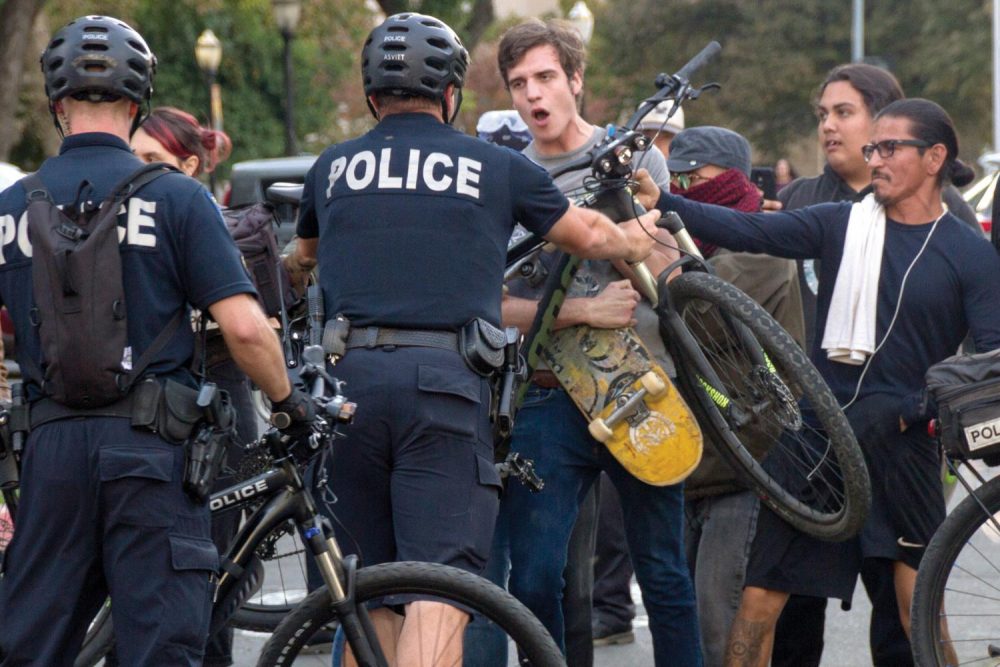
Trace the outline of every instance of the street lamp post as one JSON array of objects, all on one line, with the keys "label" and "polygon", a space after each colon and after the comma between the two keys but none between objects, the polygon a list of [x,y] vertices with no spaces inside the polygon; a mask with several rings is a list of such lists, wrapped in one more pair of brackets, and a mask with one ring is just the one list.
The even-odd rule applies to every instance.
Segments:
[{"label": "street lamp post", "polygon": [[[208,84],[209,96],[209,125],[216,130],[222,130],[222,110],[221,91],[219,85],[216,81],[216,77],[222,56],[222,44],[211,29],[205,29],[197,39],[195,49],[195,57],[199,68],[205,75]],[[215,195],[216,185],[214,171],[209,173],[209,183],[210,191]]]},{"label": "street lamp post", "polygon": [[297,151],[294,123],[293,74],[292,70],[291,45],[299,21],[301,10],[301,0],[272,0],[272,6],[274,17],[283,38],[283,53],[285,96],[285,155],[295,155]]},{"label": "street lamp post", "polygon": [[[594,16],[584,0],[578,0],[567,13],[567,19],[579,32],[585,47],[588,46],[593,34],[595,21]],[[585,89],[581,89],[579,100],[580,115],[585,117]]]}]

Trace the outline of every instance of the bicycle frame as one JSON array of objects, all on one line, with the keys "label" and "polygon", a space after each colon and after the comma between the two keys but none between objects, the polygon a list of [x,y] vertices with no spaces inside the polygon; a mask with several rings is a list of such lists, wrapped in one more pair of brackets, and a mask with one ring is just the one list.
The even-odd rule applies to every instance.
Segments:
[{"label": "bicycle frame", "polygon": [[[209,502],[214,514],[244,507],[264,495],[269,499],[246,519],[229,547],[217,588],[210,633],[225,624],[256,586],[253,576],[255,552],[270,532],[291,519],[314,559],[359,665],[366,667],[377,667],[386,663],[379,646],[368,641],[375,633],[366,609],[353,604],[353,575],[357,565],[355,556],[344,557],[327,521],[319,514],[317,505],[300,471],[281,440],[272,437],[270,445],[277,467],[213,494]],[[313,462],[322,461],[322,456],[315,456]]]}]

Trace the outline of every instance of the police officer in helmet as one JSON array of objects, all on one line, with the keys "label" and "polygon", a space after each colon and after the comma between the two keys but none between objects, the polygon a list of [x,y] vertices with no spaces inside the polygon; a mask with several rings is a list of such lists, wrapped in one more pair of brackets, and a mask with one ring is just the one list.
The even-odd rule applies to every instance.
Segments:
[{"label": "police officer in helmet", "polygon": [[[32,425],[24,449],[17,531],[6,553],[0,588],[0,665],[72,666],[89,623],[110,594],[120,662],[130,665],[201,665],[219,556],[210,539],[209,507],[192,501],[182,490],[185,448],[163,438],[161,403],[152,403],[158,417],[151,426],[138,424],[136,390],[99,409],[71,408],[47,395],[49,382],[26,370]],[[307,397],[288,383],[279,344],[256,302],[238,253],[209,194],[197,181],[171,171],[144,185],[124,201],[117,219],[129,347],[121,351],[123,375],[134,370],[151,395],[171,381],[189,392],[196,386],[189,369],[194,339],[191,327],[170,324],[189,321],[189,305],[212,312],[239,364],[282,411],[294,416],[293,434],[308,430],[313,414]],[[149,106],[156,61],[141,35],[118,19],[86,15],[68,24],[54,36],[40,59],[55,125],[64,136],[59,155],[46,161],[36,174],[53,202],[67,210],[92,209],[144,165],[129,149],[128,138]],[[48,373],[54,362],[71,363],[69,358],[52,359],[43,354],[35,318],[44,295],[33,295],[32,264],[42,255],[28,241],[27,188],[22,180],[0,194],[0,219],[18,233],[3,237],[0,300],[10,310],[15,327],[20,367]]]},{"label": "police officer in helmet", "polygon": [[[461,40],[446,24],[431,16],[405,12],[388,18],[369,35],[362,52],[364,91],[378,125],[366,135],[325,150],[306,177],[294,261],[308,265],[317,260],[327,316],[342,314],[351,324],[345,357],[337,363],[337,376],[347,381],[361,409],[345,440],[333,452],[331,480],[342,546],[358,545],[365,565],[402,559],[443,563],[479,573],[488,555],[501,486],[493,465],[489,381],[469,367],[457,349],[457,333],[478,317],[480,330],[498,327],[506,247],[515,221],[567,250],[587,257],[639,259],[649,254],[653,242],[640,225],[653,229],[657,211],[619,227],[597,212],[571,206],[544,171],[519,154],[463,134],[449,125],[458,111],[469,59]],[[387,607],[373,614],[384,633],[391,633],[400,665],[423,649],[425,664],[454,664],[461,651],[461,632],[449,632],[434,648],[422,643],[417,627],[463,627],[467,614],[439,603],[408,600],[404,622]]]}]

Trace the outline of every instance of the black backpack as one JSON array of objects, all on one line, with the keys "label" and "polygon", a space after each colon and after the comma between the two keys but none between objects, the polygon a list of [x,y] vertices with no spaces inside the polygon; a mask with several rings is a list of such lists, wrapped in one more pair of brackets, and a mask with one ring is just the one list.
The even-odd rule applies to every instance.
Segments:
[{"label": "black backpack", "polygon": [[32,248],[32,272],[34,303],[32,322],[39,332],[43,364],[42,368],[24,354],[19,359],[27,377],[41,387],[44,394],[61,404],[73,408],[98,408],[121,400],[173,334],[186,313],[178,312],[135,364],[126,352],[129,348],[126,309],[117,219],[123,203],[150,182],[174,169],[162,163],[146,164],[121,181],[96,210],[63,212],[55,204],[40,178],[35,173],[21,180],[27,195],[27,215]]},{"label": "black backpack", "polygon": [[258,299],[265,313],[271,317],[278,317],[281,311],[297,301],[298,297],[291,288],[291,282],[281,260],[274,227],[275,219],[273,206],[265,201],[223,210],[223,216],[229,231],[242,255],[248,273],[258,293]]}]

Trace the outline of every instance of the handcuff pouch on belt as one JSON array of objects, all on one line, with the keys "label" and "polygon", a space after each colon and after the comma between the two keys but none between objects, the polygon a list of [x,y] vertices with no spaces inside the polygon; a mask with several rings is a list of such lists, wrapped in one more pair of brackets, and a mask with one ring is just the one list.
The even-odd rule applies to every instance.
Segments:
[{"label": "handcuff pouch on belt", "polygon": [[491,377],[503,367],[506,339],[504,331],[494,326],[482,318],[474,318],[465,324],[458,332],[458,341],[459,351],[468,367],[474,372],[484,377]]}]

